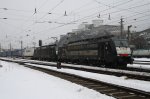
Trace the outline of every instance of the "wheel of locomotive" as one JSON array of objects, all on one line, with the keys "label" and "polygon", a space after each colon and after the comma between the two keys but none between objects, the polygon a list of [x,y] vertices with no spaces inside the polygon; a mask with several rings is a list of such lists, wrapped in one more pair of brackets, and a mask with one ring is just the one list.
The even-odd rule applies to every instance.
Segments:
[{"label": "wheel of locomotive", "polygon": [[110,68],[118,68],[118,66],[117,62],[113,62],[112,64],[111,62]]},{"label": "wheel of locomotive", "polygon": [[107,68],[111,68],[111,63],[105,63],[105,67]]},{"label": "wheel of locomotive", "polygon": [[92,64],[94,66],[98,66],[99,64],[99,62],[97,61],[93,61]]},{"label": "wheel of locomotive", "polygon": [[107,68],[117,68],[118,66],[116,62],[109,62],[111,63],[106,63],[105,66]]},{"label": "wheel of locomotive", "polygon": [[118,66],[117,67],[122,69],[127,68],[127,63],[118,63]]},{"label": "wheel of locomotive", "polygon": [[122,66],[122,68],[127,68],[127,63],[123,63]]}]

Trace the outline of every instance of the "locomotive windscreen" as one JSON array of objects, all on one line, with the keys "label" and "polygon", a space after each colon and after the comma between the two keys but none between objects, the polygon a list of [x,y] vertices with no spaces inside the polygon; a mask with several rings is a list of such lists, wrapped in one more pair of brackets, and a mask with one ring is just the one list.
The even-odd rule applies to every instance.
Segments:
[{"label": "locomotive windscreen", "polygon": [[114,40],[115,46],[118,47],[128,47],[128,43],[127,40]]}]

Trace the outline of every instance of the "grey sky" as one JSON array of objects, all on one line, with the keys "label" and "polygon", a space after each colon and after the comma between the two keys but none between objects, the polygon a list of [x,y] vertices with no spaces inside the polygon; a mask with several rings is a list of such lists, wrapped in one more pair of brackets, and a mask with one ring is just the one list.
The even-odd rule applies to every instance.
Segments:
[{"label": "grey sky", "polygon": [[[54,42],[54,40],[49,38],[56,36],[57,38],[61,35],[71,31],[77,28],[77,26],[83,22],[87,22],[91,23],[91,21],[95,19],[99,19],[104,20],[104,24],[110,24],[119,25],[119,23],[121,16],[124,18],[124,26],[126,27],[129,25],[133,25],[132,30],[137,31],[139,31],[150,27],[150,0],[0,0],[0,42],[2,47],[4,48],[8,48],[10,41],[14,49],[15,48],[20,48],[20,41],[22,40],[25,47],[29,46],[33,46],[33,42],[36,42],[36,45],[38,45],[38,40],[41,39],[43,40],[43,43],[47,43]],[[111,19],[112,20],[108,20],[109,14]],[[101,17],[99,18],[97,17],[100,13]],[[66,11],[67,16],[64,16],[65,12]],[[9,18],[7,19],[1,19],[3,18]],[[3,8],[8,8],[6,9]],[[36,7],[36,12],[35,10]],[[66,23],[71,23],[69,24]]]}]

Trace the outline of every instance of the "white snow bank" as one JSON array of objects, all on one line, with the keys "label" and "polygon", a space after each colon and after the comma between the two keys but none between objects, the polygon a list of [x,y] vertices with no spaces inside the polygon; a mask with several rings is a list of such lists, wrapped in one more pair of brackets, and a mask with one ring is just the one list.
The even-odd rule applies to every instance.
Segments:
[{"label": "white snow bank", "polygon": [[150,70],[150,65],[145,65],[141,64],[143,65],[139,64],[128,64],[127,67],[137,68],[141,69]]},{"label": "white snow bank", "polygon": [[46,68],[57,71],[70,73],[71,74],[79,75],[83,77],[90,78],[105,82],[114,84],[118,85],[132,88],[145,91],[150,92],[150,82],[146,81],[137,80],[131,79],[127,79],[124,77],[118,77],[109,75],[94,73],[82,71],[75,70],[69,69],[62,69],[64,68],[60,69],[55,68],[57,67],[52,67],[40,65],[31,64],[27,63],[28,64],[34,66]]},{"label": "white snow bank", "polygon": [[113,98],[99,93],[95,91],[84,87],[70,82],[53,76],[37,71],[24,67],[15,63],[10,63],[2,61],[1,60],[1,64],[4,66],[1,68],[0,69],[0,98],[3,99],[115,99]]},{"label": "white snow bank", "polygon": [[134,58],[135,61],[150,61],[150,58]]}]

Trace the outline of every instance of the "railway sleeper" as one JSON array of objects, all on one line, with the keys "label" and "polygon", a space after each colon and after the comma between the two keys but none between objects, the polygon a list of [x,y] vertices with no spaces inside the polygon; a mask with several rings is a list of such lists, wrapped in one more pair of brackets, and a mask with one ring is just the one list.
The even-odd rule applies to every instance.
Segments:
[{"label": "railway sleeper", "polygon": [[119,97],[120,99],[149,99],[147,98],[143,96],[142,96],[139,98],[139,96],[137,96],[133,95],[135,96],[129,96]]},{"label": "railway sleeper", "polygon": [[94,85],[89,85],[89,87],[92,87],[94,89],[98,87],[99,88],[100,87],[104,87],[100,85],[96,85],[92,84]]},{"label": "railway sleeper", "polygon": [[90,83],[83,81],[78,81],[80,82],[76,82],[74,83],[85,85],[94,85],[94,83]]},{"label": "railway sleeper", "polygon": [[92,88],[99,91],[106,89],[108,89],[108,87],[107,86],[101,86],[97,87]]},{"label": "railway sleeper", "polygon": [[125,91],[117,93],[112,94],[113,96],[122,97],[129,96],[130,95],[134,95],[127,92],[123,92]]},{"label": "railway sleeper", "polygon": [[[87,83],[80,83],[88,87],[90,87],[91,85],[91,87],[96,85],[94,83],[90,83],[86,82]],[[77,81],[77,83],[78,83],[78,82]],[[98,84],[98,86],[99,86],[99,85]]]},{"label": "railway sleeper", "polygon": [[112,93],[116,91],[116,89],[107,89],[105,90],[101,90],[102,92],[107,93]]},{"label": "railway sleeper", "polygon": [[[136,95],[125,95],[125,96],[120,96],[119,98],[121,98],[121,99],[133,99]],[[139,99],[139,97],[135,99]],[[141,98],[140,99],[141,99]]]}]

